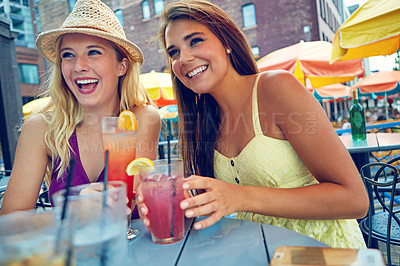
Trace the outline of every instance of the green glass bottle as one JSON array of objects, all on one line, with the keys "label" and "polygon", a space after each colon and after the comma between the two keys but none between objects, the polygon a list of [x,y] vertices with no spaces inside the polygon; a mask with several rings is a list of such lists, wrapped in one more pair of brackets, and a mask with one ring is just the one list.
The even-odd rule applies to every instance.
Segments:
[{"label": "green glass bottle", "polygon": [[358,93],[357,89],[352,91],[353,97],[353,104],[349,110],[350,116],[351,129],[352,137],[353,141],[362,141],[366,140],[366,126],[365,119],[364,110],[361,104],[359,103],[358,98]]}]

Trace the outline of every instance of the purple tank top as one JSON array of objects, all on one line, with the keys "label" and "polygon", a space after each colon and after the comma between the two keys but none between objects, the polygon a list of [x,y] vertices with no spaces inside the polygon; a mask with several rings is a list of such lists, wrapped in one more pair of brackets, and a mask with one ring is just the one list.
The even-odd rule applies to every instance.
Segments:
[{"label": "purple tank top", "polygon": [[[71,186],[74,186],[91,183],[83,167],[80,157],[79,150],[76,133],[75,129],[69,140],[71,148],[71,157],[74,157],[75,161],[75,165],[74,170],[72,177]],[[70,169],[65,170],[60,179],[57,181],[58,170],[56,170],[60,162],[61,161],[57,158],[55,162],[51,176],[51,180],[48,191],[49,191],[49,196],[51,204],[53,205],[52,199],[52,195],[56,192],[60,190],[65,189],[66,184],[66,180]],[[104,181],[104,168],[98,177],[96,182],[100,182]]]}]

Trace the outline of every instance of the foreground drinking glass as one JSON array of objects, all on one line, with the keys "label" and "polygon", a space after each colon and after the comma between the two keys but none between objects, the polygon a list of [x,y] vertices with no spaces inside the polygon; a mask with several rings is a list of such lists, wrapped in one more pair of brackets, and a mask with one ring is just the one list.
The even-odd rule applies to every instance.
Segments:
[{"label": "foreground drinking glass", "polygon": [[[127,167],[130,162],[136,158],[136,145],[137,131],[120,129],[118,126],[118,117],[103,117],[102,122],[103,150],[109,150],[108,167],[108,180],[119,180],[125,182],[127,189],[127,196],[129,201],[127,204],[130,209],[133,210],[135,206],[135,194],[133,190],[134,180],[134,176],[127,175],[126,170]],[[139,233],[138,230],[131,228],[131,213],[128,218],[127,240],[131,240],[137,237]]]},{"label": "foreground drinking glass", "polygon": [[[100,265],[104,266],[111,265],[124,265],[127,255],[126,226],[127,226],[126,215],[126,187],[123,181],[109,181],[107,185],[107,190],[104,190],[104,183],[94,183],[71,187],[69,191],[67,213],[67,217],[71,222],[73,245],[74,249],[75,265]],[[62,208],[65,198],[65,190],[57,191],[53,196],[53,201],[56,208]]]},{"label": "foreground drinking glass", "polygon": [[180,207],[180,203],[184,198],[184,193],[182,188],[183,178],[183,164],[181,160],[174,160],[170,163],[166,160],[158,160],[154,162],[154,167],[150,166],[139,166],[139,173],[144,201],[148,209],[148,219],[150,220],[151,232],[153,242],[157,244],[168,244],[176,242],[183,239],[184,235],[184,212]]},{"label": "foreground drinking glass", "polygon": [[49,212],[36,213],[33,211],[21,211],[1,216],[0,219],[0,265],[10,266],[13,265],[19,265],[40,266],[44,265],[53,266],[66,265],[68,247],[70,246],[70,237],[68,220],[64,220],[61,224],[55,212],[47,211]]}]

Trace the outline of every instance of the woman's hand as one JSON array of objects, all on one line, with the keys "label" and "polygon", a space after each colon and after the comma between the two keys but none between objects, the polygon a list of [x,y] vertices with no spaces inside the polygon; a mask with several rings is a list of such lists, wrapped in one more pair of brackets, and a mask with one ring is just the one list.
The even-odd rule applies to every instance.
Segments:
[{"label": "woman's hand", "polygon": [[151,231],[150,222],[147,216],[148,212],[148,209],[145,203],[144,202],[144,198],[141,190],[141,186],[140,181],[138,187],[137,185],[136,194],[136,202],[138,210],[139,215],[144,224],[147,228],[148,231]]},{"label": "woman's hand", "polygon": [[[80,195],[85,195],[97,193],[100,193],[104,191],[104,184],[102,183],[90,183],[90,184],[80,191]],[[106,206],[111,206],[115,205],[116,201],[112,196],[108,196],[107,198],[106,196]],[[100,210],[103,206],[103,199],[101,198],[100,197],[97,203],[97,206]],[[131,211],[132,210],[128,207],[125,208],[126,215],[130,215]],[[108,189],[113,189],[117,187],[111,184],[108,184]],[[95,201],[91,200],[90,203],[91,204],[90,208],[94,208]],[[129,201],[128,197],[125,197],[125,203],[126,205]],[[87,201],[81,201],[84,203]]]},{"label": "woman's hand", "polygon": [[[148,231],[151,231],[151,227],[150,222],[147,216],[148,212],[148,209],[144,201],[145,201],[141,189],[140,181],[139,184],[137,187],[136,196],[139,215],[144,224],[147,228]],[[185,198],[191,198],[192,196],[192,194],[188,191],[190,190],[185,189],[184,192]],[[181,207],[182,206],[182,202],[184,202],[183,200],[181,203]]]},{"label": "woman's hand", "polygon": [[242,197],[239,196],[245,187],[232,184],[211,178],[193,175],[186,179],[184,179],[183,188],[186,190],[205,190],[204,193],[186,199],[182,201],[180,206],[185,211],[185,215],[189,218],[199,216],[209,216],[209,217],[194,224],[194,229],[200,229],[208,227],[216,223],[223,217],[243,209],[243,202]]}]

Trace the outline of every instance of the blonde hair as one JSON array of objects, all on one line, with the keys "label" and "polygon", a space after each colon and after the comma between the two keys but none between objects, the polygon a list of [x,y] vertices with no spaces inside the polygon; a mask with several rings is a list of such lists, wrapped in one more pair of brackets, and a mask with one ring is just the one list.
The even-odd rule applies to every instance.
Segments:
[{"label": "blonde hair", "polygon": [[[48,80],[44,83],[45,90],[40,96],[50,96],[50,100],[48,104],[41,109],[31,114],[30,116],[40,115],[48,125],[45,134],[45,142],[51,153],[51,160],[47,165],[45,176],[46,185],[49,185],[51,180],[51,174],[54,170],[58,170],[57,181],[68,167],[71,156],[69,140],[75,129],[83,120],[84,116],[84,110],[66,84],[62,76],[61,67],[60,47],[62,36],[57,40],[56,52],[57,56],[55,64],[50,70]],[[154,105],[144,87],[139,81],[139,76],[140,64],[124,49],[112,42],[112,44],[116,52],[117,61],[121,62],[123,58],[127,58],[129,63],[127,73],[119,79],[118,89],[120,98],[120,110],[131,110],[136,106],[148,104]],[[57,169],[54,169],[55,162],[58,158],[59,162]]]}]

